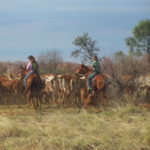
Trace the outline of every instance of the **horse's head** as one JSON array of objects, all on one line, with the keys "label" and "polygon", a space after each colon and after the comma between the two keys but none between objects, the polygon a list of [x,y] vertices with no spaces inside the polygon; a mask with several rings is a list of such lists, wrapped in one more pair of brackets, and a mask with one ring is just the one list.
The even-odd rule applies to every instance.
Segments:
[{"label": "horse's head", "polygon": [[28,72],[28,70],[26,70],[26,68],[22,66],[20,67],[21,71],[21,79],[23,79]]},{"label": "horse's head", "polygon": [[88,67],[83,64],[81,64],[79,68],[74,72],[77,74],[86,74],[91,72],[92,70]]}]

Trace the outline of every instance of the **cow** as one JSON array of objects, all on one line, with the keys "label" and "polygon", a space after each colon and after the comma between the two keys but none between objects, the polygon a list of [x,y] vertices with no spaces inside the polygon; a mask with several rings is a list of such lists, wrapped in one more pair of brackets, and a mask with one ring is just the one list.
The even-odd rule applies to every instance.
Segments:
[{"label": "cow", "polygon": [[3,100],[3,103],[7,104],[7,97],[8,97],[12,94],[18,95],[21,94],[22,90],[23,92],[23,86],[20,80],[19,79],[15,79],[9,80],[7,76],[0,76],[0,93],[1,97],[0,95],[2,102]]},{"label": "cow", "polygon": [[150,102],[150,98],[149,100],[150,94],[150,74],[144,74],[146,75],[142,75],[135,79],[135,83],[137,88],[137,97],[143,96],[146,97],[147,101]]},{"label": "cow", "polygon": [[73,101],[79,97],[79,94],[75,91],[79,91],[79,87],[77,87],[77,84],[79,80],[75,80],[77,79],[72,75],[66,74],[60,75],[49,74],[42,76],[43,77],[45,81],[45,86],[47,90],[48,88],[47,93],[52,93],[49,96],[49,98],[52,103],[59,104],[75,104],[75,101]]},{"label": "cow", "polygon": [[11,80],[6,79],[8,78],[0,78],[1,88],[5,89],[4,92],[7,93],[5,92],[12,93],[19,94],[21,91],[23,87],[21,82],[19,82],[21,81],[17,79]]},{"label": "cow", "polygon": [[126,75],[122,75],[120,78],[120,82],[123,94],[124,94],[129,97],[133,96],[134,95],[135,87],[135,77],[133,75],[127,74]]},{"label": "cow", "polygon": [[86,81],[86,77],[84,76],[81,77],[76,74],[75,74],[71,80],[70,81],[71,96],[72,99],[74,104],[75,104],[80,107],[83,106],[83,102],[81,98],[82,93],[81,95],[83,89],[85,89]]},{"label": "cow", "polygon": [[53,74],[48,74],[44,75],[41,77],[45,84],[44,85],[44,90],[43,88],[44,96],[47,102],[52,103],[53,103],[57,102],[59,95],[58,97],[59,89],[60,89],[59,86],[58,80],[56,79],[57,77],[57,75]]}]

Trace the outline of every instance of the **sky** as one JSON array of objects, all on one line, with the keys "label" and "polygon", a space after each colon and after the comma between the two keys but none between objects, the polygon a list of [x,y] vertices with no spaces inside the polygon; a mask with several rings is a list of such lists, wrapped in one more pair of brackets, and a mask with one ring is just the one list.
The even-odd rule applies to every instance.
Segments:
[{"label": "sky", "polygon": [[97,44],[100,48],[100,56],[112,56],[117,50],[123,50],[126,54],[127,48],[125,44],[125,38],[126,38],[132,35],[131,31],[134,26],[141,20],[146,19],[150,19],[150,0],[0,0],[0,61],[7,61],[26,60],[26,57],[31,54],[37,56],[41,53],[45,52],[52,49],[58,49],[66,61],[77,61],[70,56],[71,51],[75,49],[75,47],[72,43],[75,38],[87,32],[92,39],[97,41]]}]

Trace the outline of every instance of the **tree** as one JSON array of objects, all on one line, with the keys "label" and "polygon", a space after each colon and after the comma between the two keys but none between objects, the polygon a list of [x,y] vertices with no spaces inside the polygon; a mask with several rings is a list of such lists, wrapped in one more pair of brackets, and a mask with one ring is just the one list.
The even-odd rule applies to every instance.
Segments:
[{"label": "tree", "polygon": [[84,33],[82,36],[78,36],[73,42],[73,43],[76,47],[76,48],[73,52],[72,50],[71,56],[76,57],[74,58],[78,58],[79,57],[82,62],[85,63],[90,63],[92,59],[92,57],[96,55],[97,57],[100,50],[99,46],[98,48],[97,45],[97,41],[91,39],[93,38],[89,37],[88,33]]},{"label": "tree", "polygon": [[134,37],[130,37],[126,39],[126,45],[130,48],[128,49],[132,52],[136,52],[134,53],[140,54],[140,52],[146,52],[146,53],[149,57],[149,64],[150,62],[150,20],[146,19],[148,20],[143,20],[141,21],[134,27],[132,32],[133,36]]},{"label": "tree", "polygon": [[136,50],[136,51],[132,49],[129,49],[128,54],[130,56],[141,56],[142,54],[143,53],[139,50]]},{"label": "tree", "polygon": [[63,62],[63,59],[59,51],[54,49],[55,50],[51,50],[44,53],[40,54],[38,58],[38,62],[40,63],[40,67],[42,70],[42,72],[47,72],[56,73],[58,65]]},{"label": "tree", "polygon": [[125,56],[125,53],[124,55],[123,51],[120,50],[116,52],[115,55],[115,59],[119,59]]}]

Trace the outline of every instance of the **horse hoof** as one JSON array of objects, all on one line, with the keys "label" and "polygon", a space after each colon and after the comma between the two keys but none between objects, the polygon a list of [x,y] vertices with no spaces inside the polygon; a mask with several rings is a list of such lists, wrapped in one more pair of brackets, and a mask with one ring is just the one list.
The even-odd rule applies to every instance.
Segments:
[{"label": "horse hoof", "polygon": [[25,106],[28,108],[31,106],[29,105]]}]

